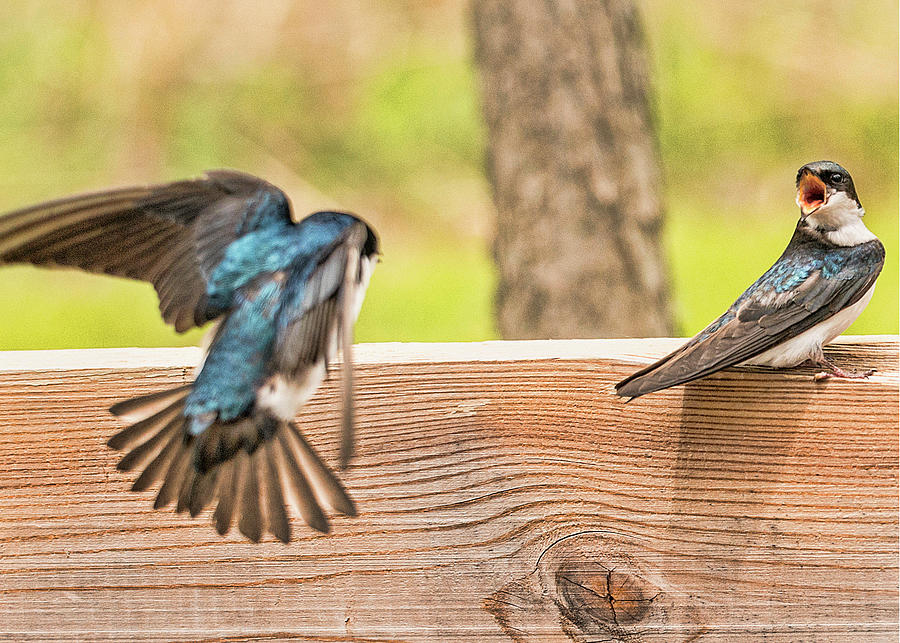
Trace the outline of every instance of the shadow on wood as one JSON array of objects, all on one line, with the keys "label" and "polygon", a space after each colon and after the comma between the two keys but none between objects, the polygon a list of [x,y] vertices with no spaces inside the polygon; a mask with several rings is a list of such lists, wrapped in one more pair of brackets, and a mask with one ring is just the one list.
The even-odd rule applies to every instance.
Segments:
[{"label": "shadow on wood", "polygon": [[[702,381],[624,403],[612,394],[613,383],[650,359],[671,349],[679,340],[603,340],[436,345],[371,345],[358,347],[358,455],[344,478],[360,509],[359,518],[336,517],[331,534],[320,537],[297,526],[297,542],[250,544],[234,533],[218,538],[205,515],[197,519],[151,510],[152,494],[134,495],[104,441],[120,426],[105,410],[113,401],[186,382],[199,355],[196,350],[68,351],[0,354],[0,607],[6,615],[0,633],[21,640],[89,638],[138,640],[252,637],[351,640],[685,641],[690,640],[896,640],[898,609],[898,386],[896,337],[847,338],[828,353],[842,365],[880,369],[869,381],[813,383],[811,370],[732,369]],[[331,463],[337,458],[338,411],[336,383],[328,382],[297,421]]]}]

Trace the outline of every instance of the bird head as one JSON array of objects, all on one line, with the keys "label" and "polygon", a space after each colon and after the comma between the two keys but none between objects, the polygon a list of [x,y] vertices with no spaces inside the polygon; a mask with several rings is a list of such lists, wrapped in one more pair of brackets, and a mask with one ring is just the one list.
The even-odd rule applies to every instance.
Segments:
[{"label": "bird head", "polygon": [[819,161],[804,165],[798,172],[796,182],[797,190],[796,201],[801,211],[801,218],[805,219],[814,213],[839,201],[843,207],[850,206],[862,212],[861,204],[858,199],[852,179],[848,171],[838,164],[831,161]]}]

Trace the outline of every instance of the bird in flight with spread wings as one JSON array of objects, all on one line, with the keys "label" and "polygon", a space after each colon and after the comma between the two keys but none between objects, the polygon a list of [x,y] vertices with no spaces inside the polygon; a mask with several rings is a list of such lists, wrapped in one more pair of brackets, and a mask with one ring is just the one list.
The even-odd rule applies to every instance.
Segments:
[{"label": "bird in flight with spread wings", "polygon": [[364,221],[348,213],[322,211],[295,222],[288,198],[280,189],[257,177],[230,170],[216,170],[197,179],[117,189],[69,197],[21,209],[0,217],[0,262],[69,267],[150,282],[156,289],[163,318],[181,332],[216,319],[205,356],[192,383],[114,404],[110,412],[134,422],[109,440],[110,447],[126,452],[117,466],[123,470],[141,470],[132,487],[137,492],[159,485],[154,508],[176,504],[176,511],[195,515],[214,502],[213,520],[218,533],[225,534],[234,522],[246,537],[255,542],[267,531],[285,543],[292,537],[287,507],[293,506],[310,527],[326,533],[330,527],[323,505],[340,514],[355,515],[356,507],[338,478],[319,458],[294,422],[294,415],[320,385],[339,350],[343,353],[341,466],[346,466],[352,452],[353,434],[351,345],[353,329],[379,250],[376,234]]},{"label": "bird in flight with spread wings", "polygon": [[830,160],[806,164],[798,171],[796,182],[800,218],[789,244],[775,264],[744,292],[727,311],[679,349],[616,384],[617,395],[632,398],[695,380],[736,364],[750,364],[790,368],[807,361],[826,369],[816,375],[816,379],[868,377],[872,371],[853,373],[841,369],[826,359],[821,348],[846,330],[868,304],[885,259],[885,248],[861,220],[864,213],[850,175],[843,167]]}]

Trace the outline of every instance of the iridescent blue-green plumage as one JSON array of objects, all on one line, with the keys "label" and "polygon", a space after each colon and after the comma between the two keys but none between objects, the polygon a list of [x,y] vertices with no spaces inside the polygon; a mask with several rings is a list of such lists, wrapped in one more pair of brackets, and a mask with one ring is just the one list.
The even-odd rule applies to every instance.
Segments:
[{"label": "iridescent blue-green plumage", "polygon": [[[799,332],[819,322],[827,315],[855,302],[878,275],[884,262],[884,247],[878,240],[857,246],[825,246],[801,229],[795,232],[787,248],[780,258],[731,305],[727,311],[698,334],[697,341],[702,341],[736,318],[742,309],[741,320],[747,320],[777,311],[791,321],[790,311],[801,312],[791,306],[801,306],[809,315],[803,315],[803,321],[795,330]],[[819,303],[831,299],[831,305],[823,307]]]},{"label": "iridescent blue-green plumage", "polygon": [[[119,467],[144,469],[134,486],[140,490],[161,482],[155,507],[177,500],[177,509],[195,514],[211,501],[218,500],[214,521],[223,534],[236,518],[242,533],[257,541],[266,529],[285,542],[291,537],[284,502],[289,500],[312,527],[325,531],[329,526],[320,504],[351,516],[356,510],[337,478],[321,462],[291,420],[297,407],[312,393],[339,347],[349,350],[353,323],[378,246],[370,227],[352,214],[320,211],[294,223],[288,199],[279,189],[255,177],[231,171],[214,171],[199,179],[154,186],[140,186],[71,197],[19,210],[0,218],[0,261],[64,266],[148,281],[158,290],[162,316],[180,332],[218,318],[219,322],[204,361],[192,385],[116,404],[111,411],[140,419],[109,440],[112,447],[129,450]],[[344,372],[345,407],[349,410],[350,368],[347,354]],[[353,415],[347,410],[343,419],[347,438]],[[349,454],[349,444],[342,444],[342,454]]]},{"label": "iridescent blue-green plumage", "polygon": [[[859,221],[862,211],[847,171],[832,162],[821,162],[802,167],[798,176],[798,186],[805,174],[815,174],[822,205],[830,199],[844,209],[828,216],[844,221],[848,231],[859,236],[858,242],[841,244],[834,241],[837,228],[821,223],[811,224],[806,213],[801,219],[786,249],[776,262],[731,305],[728,310],[680,348],[617,384],[616,391],[620,396],[632,398],[700,378],[727,367],[762,357],[764,363],[795,364],[794,355],[823,362],[820,338],[830,342],[829,320],[860,302],[863,306],[884,264],[884,247]],[[796,338],[802,339],[807,331],[821,333],[799,344],[788,344]],[[770,353],[791,345],[781,357]],[[842,319],[834,327],[850,325]]]},{"label": "iridescent blue-green plumage", "polygon": [[[230,421],[246,413],[255,401],[257,388],[266,376],[274,344],[276,325],[276,312],[283,289],[280,284],[269,281],[259,287],[253,298],[247,298],[241,293],[235,294],[232,313],[222,323],[215,340],[186,400],[184,414],[192,420],[188,431],[196,436],[214,421]],[[212,413],[208,422],[196,421]]]},{"label": "iridescent blue-green plumage", "polygon": [[[229,244],[221,261],[212,271],[207,289],[208,299],[213,305],[233,310],[217,333],[215,343],[187,399],[185,413],[194,418],[215,411],[220,420],[232,420],[246,412],[255,399],[255,389],[267,375],[277,334],[305,312],[302,305],[310,277],[343,234],[358,220],[350,215],[334,212],[318,212],[295,224],[269,218],[269,225],[246,234]],[[197,434],[206,427],[195,421],[190,432]]]}]

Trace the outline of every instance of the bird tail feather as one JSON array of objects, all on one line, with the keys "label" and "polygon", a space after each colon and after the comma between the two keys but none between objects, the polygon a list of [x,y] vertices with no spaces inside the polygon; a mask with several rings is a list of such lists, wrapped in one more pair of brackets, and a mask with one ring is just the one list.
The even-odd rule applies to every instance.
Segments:
[{"label": "bird tail feather", "polygon": [[214,502],[213,522],[217,531],[224,536],[236,521],[240,533],[257,543],[267,531],[286,544],[292,538],[288,510],[292,506],[310,527],[324,533],[330,530],[329,521],[322,507],[326,506],[339,514],[356,516],[356,507],[337,476],[326,466],[293,422],[286,422],[261,411],[233,422],[216,421],[198,436],[190,435],[183,412],[185,399],[191,388],[187,386],[122,402],[113,407],[120,415],[144,416],[109,439],[109,447],[127,451],[118,464],[120,470],[142,470],[132,487],[135,492],[160,484],[153,508],[159,509],[175,502],[176,513],[187,511],[194,517]]}]

